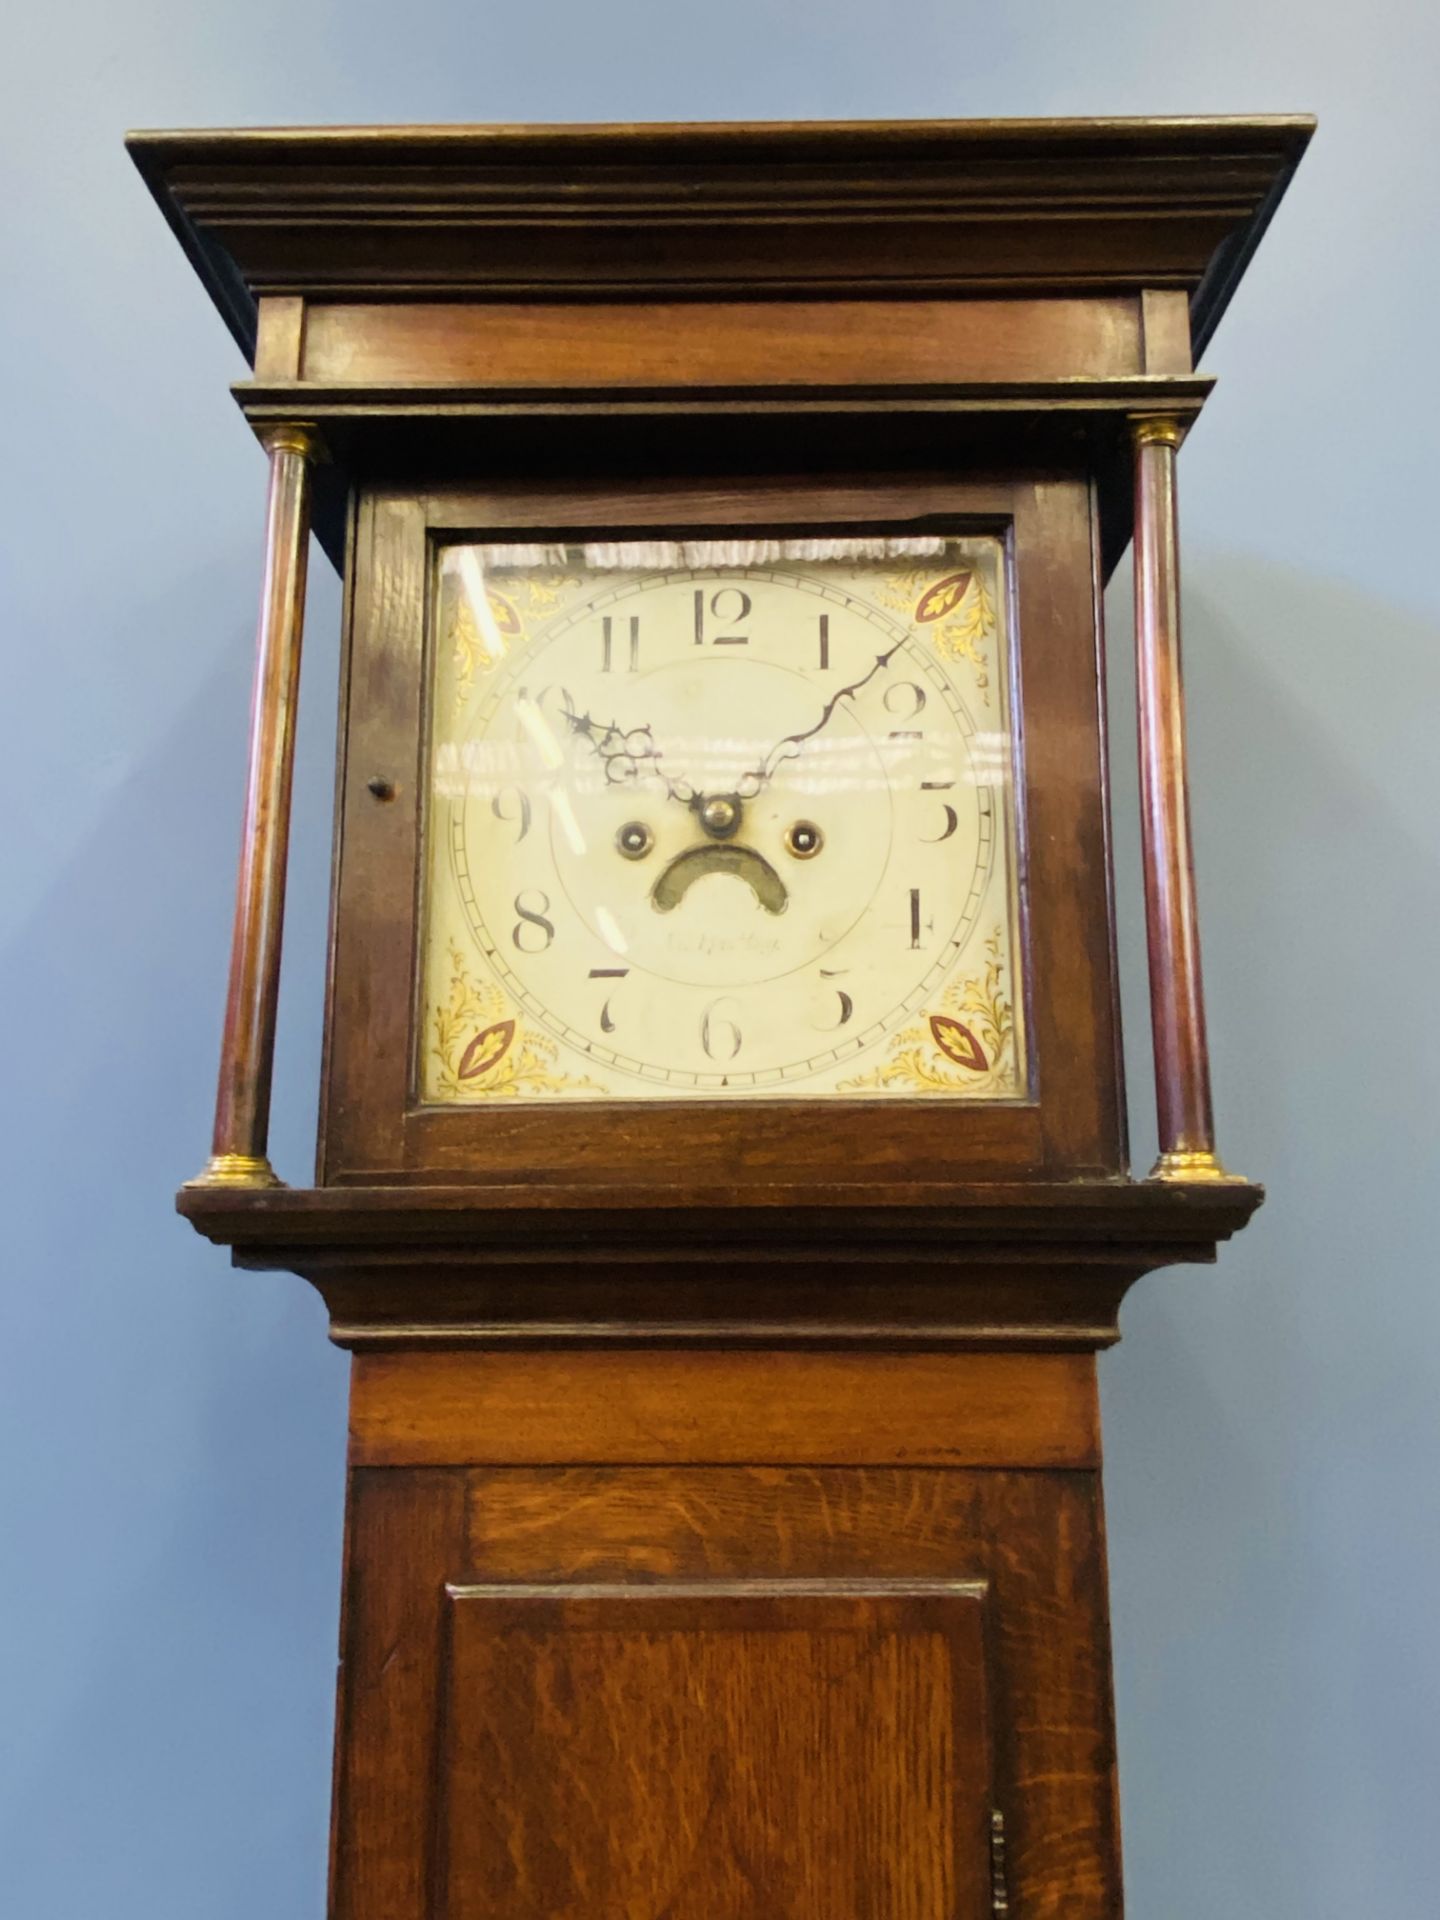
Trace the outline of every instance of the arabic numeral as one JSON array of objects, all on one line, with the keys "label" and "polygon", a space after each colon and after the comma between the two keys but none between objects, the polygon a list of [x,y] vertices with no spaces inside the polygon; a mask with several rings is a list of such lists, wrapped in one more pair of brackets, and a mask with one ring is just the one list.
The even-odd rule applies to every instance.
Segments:
[{"label": "arabic numeral", "polygon": [[913,719],[923,710],[927,703],[927,695],[924,689],[913,681],[895,682],[887,688],[883,696],[883,703],[887,711],[898,718]]},{"label": "arabic numeral", "polygon": [[533,955],[546,951],[554,941],[556,930],[548,916],[551,904],[548,895],[539,889],[523,889],[514,897],[514,910],[519,917],[510,934],[516,950],[524,954]]},{"label": "arabic numeral", "polygon": [[844,989],[826,989],[827,1004],[831,992],[835,995],[837,1005],[828,1009],[833,1018],[817,1018],[814,1023],[819,1029],[837,1031],[851,1020],[854,1010],[853,997]]},{"label": "arabic numeral", "polygon": [[702,1046],[708,1058],[725,1062],[734,1060],[740,1052],[743,1038],[740,1028],[734,1019],[719,1012],[722,1008],[735,1002],[722,998],[710,1003],[703,1012],[701,1024]]},{"label": "arabic numeral", "polygon": [[[590,968],[588,977],[593,980],[623,980],[629,976],[629,968]],[[607,1034],[613,1033],[616,1029],[616,1023],[611,1012],[613,995],[608,993],[602,1004],[599,1023],[601,1031]]]},{"label": "arabic numeral", "polygon": [[750,595],[738,587],[721,587],[707,598],[704,589],[696,589],[693,596],[694,616],[694,644],[724,646],[741,646],[749,644],[749,635],[735,633],[707,635],[708,619],[737,626],[743,625],[749,618],[752,607]]},{"label": "arabic numeral", "polygon": [[524,840],[530,829],[532,821],[532,804],[527,794],[520,787],[510,786],[499,789],[491,801],[493,815],[498,821],[517,824],[516,844]]},{"label": "arabic numeral", "polygon": [[[945,825],[938,834],[922,834],[917,837],[930,844],[937,844],[951,837],[958,829],[958,814],[956,808],[948,802],[941,802],[945,817]],[[953,790],[956,782],[952,779],[920,782],[920,792],[947,792]]]}]

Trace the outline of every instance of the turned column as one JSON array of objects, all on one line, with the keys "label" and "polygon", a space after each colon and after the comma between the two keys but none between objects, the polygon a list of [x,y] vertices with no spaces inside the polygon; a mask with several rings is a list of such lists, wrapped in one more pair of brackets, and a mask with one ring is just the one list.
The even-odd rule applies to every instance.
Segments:
[{"label": "turned column", "polygon": [[311,467],[320,450],[316,436],[308,426],[284,425],[261,430],[270,460],[262,591],[257,637],[246,791],[228,987],[218,1080],[211,1158],[193,1185],[279,1186],[267,1155],[268,1121],[279,978],[310,511]]},{"label": "turned column", "polygon": [[1134,568],[1141,819],[1148,951],[1160,1154],[1151,1177],[1176,1180],[1229,1178],[1216,1156],[1188,798],[1184,700],[1181,657],[1176,453],[1184,434],[1179,421],[1169,417],[1141,417],[1132,423],[1135,464]]}]

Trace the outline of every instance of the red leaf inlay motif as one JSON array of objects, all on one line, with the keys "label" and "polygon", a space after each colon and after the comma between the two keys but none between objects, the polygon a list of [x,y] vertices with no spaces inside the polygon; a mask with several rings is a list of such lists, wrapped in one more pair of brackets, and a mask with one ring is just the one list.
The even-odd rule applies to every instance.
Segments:
[{"label": "red leaf inlay motif", "polygon": [[521,635],[522,627],[519,615],[511,603],[492,589],[487,589],[487,600],[490,611],[498,629],[503,634],[511,637]]},{"label": "red leaf inlay motif", "polygon": [[515,1035],[515,1020],[509,1019],[488,1026],[479,1031],[466,1046],[456,1070],[458,1079],[466,1080],[480,1077],[498,1064],[510,1047]]},{"label": "red leaf inlay motif", "polygon": [[914,620],[921,624],[935,621],[953,612],[964,598],[973,578],[973,569],[954,573],[935,583],[923,593],[915,609]]},{"label": "red leaf inlay motif", "polygon": [[947,1015],[930,1016],[929,1026],[936,1045],[947,1057],[961,1067],[975,1071],[986,1071],[989,1063],[977,1038],[967,1026]]}]

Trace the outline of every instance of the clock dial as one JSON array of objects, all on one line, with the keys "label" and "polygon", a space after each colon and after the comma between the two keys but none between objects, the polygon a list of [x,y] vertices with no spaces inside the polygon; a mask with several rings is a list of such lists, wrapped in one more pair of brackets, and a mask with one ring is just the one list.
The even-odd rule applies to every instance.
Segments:
[{"label": "clock dial", "polygon": [[994,537],[646,542],[551,548],[453,544],[439,550],[435,576],[420,1091],[423,1100],[929,1096],[1011,1100],[1026,1096],[1018,980],[1003,547]]}]

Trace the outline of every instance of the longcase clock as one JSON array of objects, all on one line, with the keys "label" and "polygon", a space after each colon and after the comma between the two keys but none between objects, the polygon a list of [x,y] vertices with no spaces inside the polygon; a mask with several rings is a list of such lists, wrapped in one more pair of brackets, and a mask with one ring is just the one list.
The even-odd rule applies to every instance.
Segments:
[{"label": "longcase clock", "polygon": [[[1163,1263],[1208,1261],[1262,1197],[1216,1155],[1184,773],[1175,463],[1211,383],[1193,369],[1310,136],[1308,120],[1280,119],[902,125],[388,129],[135,135],[131,152],[254,371],[235,391],[271,465],[249,775],[213,1149],[178,1204],[241,1267],[289,1268],[315,1283],[354,1362],[330,1907],[334,1920],[964,1920],[1118,1915],[1120,1890],[1095,1368],[1128,1286]],[[312,528],[346,582],[331,937],[315,1183],[284,1184],[268,1161],[267,1130],[307,546]],[[1133,539],[1144,870],[1161,1159],[1139,1179],[1127,1166],[1108,815],[1101,586]]]}]

